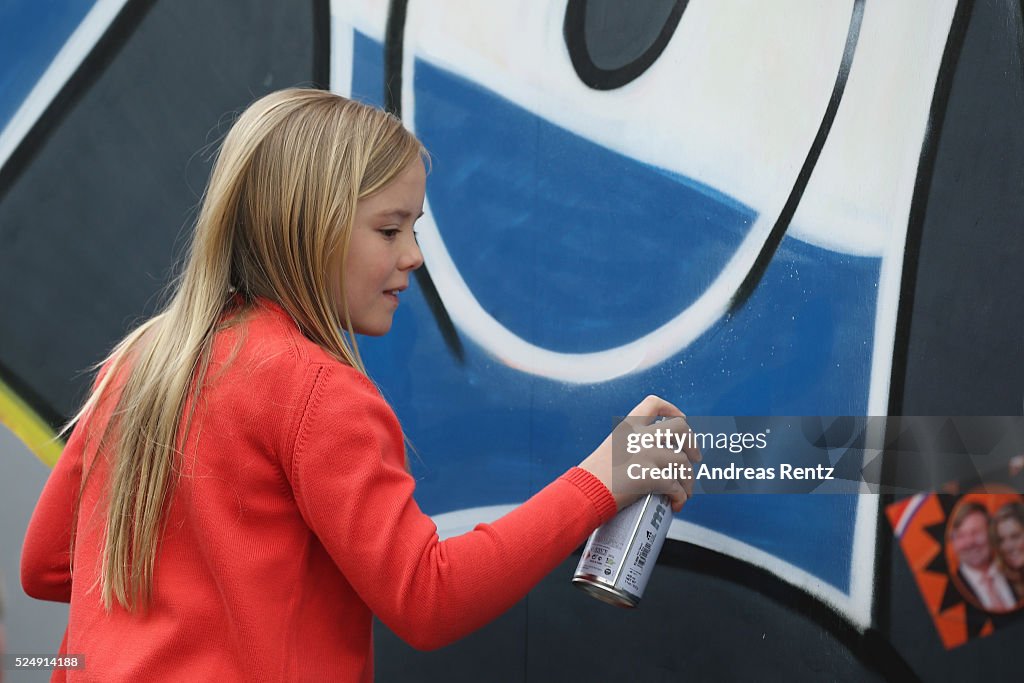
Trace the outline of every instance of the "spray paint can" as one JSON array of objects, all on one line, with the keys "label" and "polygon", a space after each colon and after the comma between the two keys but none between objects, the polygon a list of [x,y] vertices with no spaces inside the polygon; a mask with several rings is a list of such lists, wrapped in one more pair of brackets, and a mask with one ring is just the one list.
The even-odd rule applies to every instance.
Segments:
[{"label": "spray paint can", "polygon": [[631,608],[638,605],[664,542],[672,519],[670,500],[667,495],[652,493],[620,511],[612,520],[600,527],[590,536],[571,582],[594,597],[610,604]]}]

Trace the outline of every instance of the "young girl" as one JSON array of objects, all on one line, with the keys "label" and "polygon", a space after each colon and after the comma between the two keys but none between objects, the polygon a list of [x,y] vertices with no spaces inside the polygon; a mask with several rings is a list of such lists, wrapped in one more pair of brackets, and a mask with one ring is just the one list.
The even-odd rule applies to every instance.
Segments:
[{"label": "young girl", "polygon": [[[498,617],[636,495],[611,494],[612,439],[504,518],[443,542],[415,502],[398,420],[364,371],[354,334],[384,335],[421,256],[412,227],[422,212],[425,188],[424,150],[417,139],[386,113],[323,91],[291,89],[267,95],[245,110],[223,143],[204,198],[188,260],[167,308],[127,336],[108,357],[32,516],[21,559],[24,591],[39,599],[70,602],[69,622],[60,652],[85,655],[85,669],[67,671],[68,680],[138,681],[187,680],[372,680],[372,614],[416,648],[438,648]],[[678,431],[689,430],[678,408],[649,396],[630,413],[634,430],[661,415]],[[653,451],[641,454],[645,465],[686,464],[700,454]],[[677,511],[690,491],[676,482],[671,493]]]}]

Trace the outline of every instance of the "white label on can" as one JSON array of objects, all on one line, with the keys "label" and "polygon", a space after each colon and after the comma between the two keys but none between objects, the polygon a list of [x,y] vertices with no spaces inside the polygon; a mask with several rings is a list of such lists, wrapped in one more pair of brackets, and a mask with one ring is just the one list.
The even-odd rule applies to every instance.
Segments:
[{"label": "white label on can", "polygon": [[576,574],[587,574],[595,576],[615,587],[632,594],[638,598],[642,596],[650,574],[650,566],[654,564],[663,544],[670,521],[671,510],[666,496],[652,494],[623,509],[618,515],[593,533],[585,547]]}]

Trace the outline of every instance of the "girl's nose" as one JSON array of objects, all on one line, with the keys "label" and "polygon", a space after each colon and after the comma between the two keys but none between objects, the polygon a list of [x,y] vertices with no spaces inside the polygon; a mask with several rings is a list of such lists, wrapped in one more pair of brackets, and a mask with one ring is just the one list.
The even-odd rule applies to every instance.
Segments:
[{"label": "girl's nose", "polygon": [[411,245],[404,251],[399,262],[399,269],[404,270],[415,270],[422,266],[423,262],[423,255],[417,243],[414,240]]}]

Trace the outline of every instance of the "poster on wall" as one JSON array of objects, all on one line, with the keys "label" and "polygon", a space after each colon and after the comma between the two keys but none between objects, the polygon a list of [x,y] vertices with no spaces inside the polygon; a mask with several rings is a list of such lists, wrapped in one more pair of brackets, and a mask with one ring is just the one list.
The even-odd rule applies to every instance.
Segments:
[{"label": "poster on wall", "polygon": [[968,487],[949,485],[945,492],[916,494],[887,506],[887,516],[939,637],[944,647],[950,649],[989,635],[1012,623],[1024,621],[1024,500],[1017,480],[1022,478],[1021,457],[1010,471],[1007,483]]}]

